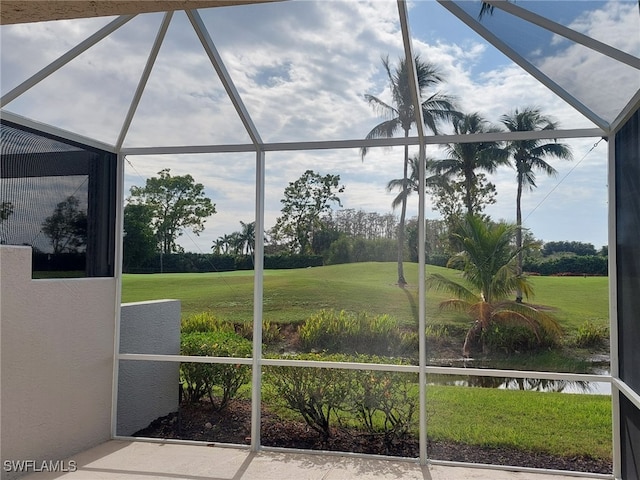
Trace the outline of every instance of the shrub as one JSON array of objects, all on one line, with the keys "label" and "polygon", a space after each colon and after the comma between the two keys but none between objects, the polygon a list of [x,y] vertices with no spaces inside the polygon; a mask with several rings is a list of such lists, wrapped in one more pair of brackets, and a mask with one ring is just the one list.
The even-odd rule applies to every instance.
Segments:
[{"label": "shrub", "polygon": [[[369,434],[383,434],[385,442],[390,442],[410,432],[415,426],[418,405],[417,384],[417,374],[371,370],[349,370],[343,369],[269,366],[265,371],[265,384],[271,385],[273,395],[285,403],[286,407],[300,414],[309,427],[313,429],[327,439],[331,434],[331,429],[335,419],[344,421],[348,416]],[[295,358],[302,360],[369,363],[389,363],[391,359],[365,355],[350,356],[340,355],[302,354]],[[395,365],[403,363],[399,360],[394,360]]]},{"label": "shrub", "polygon": [[[265,368],[265,381],[273,387],[275,396],[282,400],[288,408],[300,414],[308,426],[320,434],[326,439],[331,436],[331,420],[339,411],[345,409],[345,400],[352,387],[351,383],[357,372],[346,370],[323,368],[273,366]],[[295,358],[302,360],[313,360],[346,361],[347,357],[343,356],[322,356],[315,354],[302,354]]]},{"label": "shrub", "polygon": [[513,325],[505,325],[493,324],[482,333],[482,340],[484,347],[490,351],[501,351],[507,354],[530,351],[555,345],[556,341],[552,336],[548,334],[543,330],[539,332],[540,338],[531,330],[523,326]]},{"label": "shrub", "polygon": [[181,321],[181,333],[184,334],[198,332],[214,332],[223,331],[230,332],[234,331],[233,325],[216,317],[211,312],[200,312],[202,313],[192,314]]},{"label": "shrub", "polygon": [[[187,402],[194,403],[200,401],[206,394],[216,410],[222,410],[227,406],[230,400],[236,396],[238,389],[250,380],[250,366],[237,364],[220,364],[198,363],[181,363],[181,381]],[[250,357],[252,351],[251,342],[233,332],[219,331],[217,332],[196,332],[181,335],[181,354],[193,356],[243,357]],[[214,392],[217,388],[220,393],[217,403],[214,399]]]},{"label": "shrub", "polygon": [[[386,443],[392,442],[396,439],[405,436],[415,427],[418,404],[418,399],[416,386],[418,382],[418,374],[372,370],[358,372],[354,379],[347,401],[348,408],[355,414],[366,431],[372,434],[382,433]],[[374,363],[389,363],[389,359],[385,358],[365,356],[359,356],[355,360],[359,362]],[[401,364],[397,360],[394,364]]]},{"label": "shrub", "polygon": [[[278,342],[281,338],[281,331],[279,325],[268,320],[263,320],[262,329],[262,342],[265,344],[272,344]],[[249,322],[239,324],[236,328],[236,332],[240,335],[249,340],[252,340],[253,336],[253,324]]]},{"label": "shrub", "polygon": [[303,348],[307,349],[326,350],[344,353],[355,353],[388,354],[402,347],[403,333],[398,326],[396,320],[388,315],[382,315],[374,316],[364,312],[357,314],[344,311],[322,310],[309,317],[299,329],[299,333]]},{"label": "shrub", "polygon": [[603,325],[597,325],[589,321],[585,321],[578,329],[578,330],[575,342],[576,346],[584,348],[593,347],[598,347],[603,345],[609,341],[609,330],[607,326]]}]

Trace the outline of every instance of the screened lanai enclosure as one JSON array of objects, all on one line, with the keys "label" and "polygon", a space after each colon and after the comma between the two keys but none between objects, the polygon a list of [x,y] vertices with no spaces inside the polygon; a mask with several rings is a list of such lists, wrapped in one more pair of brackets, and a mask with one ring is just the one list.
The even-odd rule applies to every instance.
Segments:
[{"label": "screened lanai enclosure", "polygon": [[[622,479],[640,479],[640,216],[640,6],[636,0],[379,1],[282,1],[219,5],[214,2],[168,2],[134,2],[122,11],[90,9],[53,17],[14,18],[10,8],[1,20],[1,82],[0,239],[2,287],[2,459],[64,458],[108,438],[164,438],[161,433],[137,434],[157,418],[180,423],[194,394],[184,376],[217,375],[218,385],[211,393],[213,405],[226,384],[248,416],[240,436],[232,440],[222,426],[206,422],[188,441],[240,444],[254,450],[283,447],[305,450],[310,436],[327,434],[325,449],[330,449],[330,426],[352,427],[361,422],[387,449],[368,453],[356,442],[337,451],[407,457],[423,464],[480,464],[484,467]],[[466,330],[471,323],[438,308],[445,296],[428,286],[429,275],[446,271],[433,264],[433,229],[451,201],[433,194],[428,162],[453,157],[466,146],[518,144],[551,145],[539,155],[550,167],[532,171],[521,190],[512,163],[502,162],[477,174],[476,202],[491,220],[516,222],[516,196],[521,204],[521,222],[534,240],[587,242],[608,253],[608,278],[584,276],[584,291],[573,293],[567,283],[541,284],[534,301],[553,312],[564,329],[590,322],[608,324],[610,340],[605,353],[578,365],[552,360],[530,366],[524,351],[500,359],[464,357],[449,336],[455,328]],[[216,206],[199,231],[181,230],[174,251],[229,254],[231,235],[251,225],[251,239],[237,249],[251,260],[246,270],[172,274],[171,252],[155,253],[141,276],[123,272],[123,243],[134,234],[122,227],[134,188],[163,173],[176,176],[191,175]],[[328,218],[380,249],[368,257],[341,236],[314,267],[282,270],[265,260],[282,253],[283,192],[307,172],[338,176]],[[536,404],[537,441],[530,448],[540,459],[553,453],[585,460],[585,472],[568,472],[542,460],[526,463],[490,455],[507,438],[522,437],[524,404]],[[303,331],[325,314],[350,322],[392,325],[376,341],[361,333],[343,343],[306,348]],[[245,342],[226,351],[184,346],[184,320],[198,314],[228,322]],[[274,437],[273,415],[308,423],[284,442]],[[451,455],[444,445],[484,447],[484,458]],[[598,433],[584,450],[564,441],[581,431]],[[527,110],[539,113],[544,121],[523,126],[508,122]],[[310,392],[297,412],[286,402],[305,388]],[[407,249],[396,254],[399,231],[406,232]],[[546,156],[556,145],[565,146],[570,155]],[[409,436],[413,443],[402,451],[391,447]],[[593,460],[604,459],[605,470],[590,467]],[[476,128],[460,121],[475,114]],[[478,420],[490,418],[490,433]],[[544,302],[562,297],[561,306]]]}]

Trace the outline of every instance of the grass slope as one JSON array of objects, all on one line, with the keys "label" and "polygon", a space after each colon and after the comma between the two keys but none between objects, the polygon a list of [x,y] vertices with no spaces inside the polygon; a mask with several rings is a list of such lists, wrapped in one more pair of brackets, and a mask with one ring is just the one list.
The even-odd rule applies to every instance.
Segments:
[{"label": "grass slope", "polygon": [[[284,322],[301,322],[311,313],[324,308],[343,309],[356,312],[365,311],[390,314],[405,324],[416,324],[418,308],[418,268],[416,264],[405,263],[405,275],[410,284],[403,290],[395,285],[396,263],[357,263],[300,269],[265,271],[263,313],[265,320]],[[181,299],[183,315],[205,311],[210,311],[220,318],[232,321],[251,321],[253,314],[253,271],[187,274],[123,275],[122,302],[129,302],[168,298]],[[568,333],[574,331],[587,320],[603,325],[608,325],[608,279],[604,277],[531,277],[536,295],[530,302],[551,307]],[[446,293],[429,291],[427,295],[427,317],[429,322],[468,325],[469,320],[463,315],[439,311],[437,304],[448,297]],[[437,272],[460,281],[460,272],[430,265],[426,267],[429,274]]]}]

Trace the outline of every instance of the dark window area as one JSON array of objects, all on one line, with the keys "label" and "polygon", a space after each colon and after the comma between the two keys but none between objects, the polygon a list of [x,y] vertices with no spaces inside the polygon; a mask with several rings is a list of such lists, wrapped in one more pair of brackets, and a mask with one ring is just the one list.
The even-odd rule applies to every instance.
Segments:
[{"label": "dark window area", "polygon": [[0,243],[31,246],[33,253],[33,278],[80,277],[114,276],[115,226],[116,199],[115,195],[117,155],[23,127],[3,120],[0,124],[1,151],[0,162]]},{"label": "dark window area", "polygon": [[620,398],[621,428],[622,464],[622,478],[627,479],[636,479],[640,478],[640,411],[625,397],[621,393]]},{"label": "dark window area", "polygon": [[[631,118],[616,136],[615,150],[616,156],[616,194],[617,274],[618,296],[619,362],[620,378],[636,392],[640,393],[640,347],[640,297],[638,293],[640,289],[640,109]],[[640,410],[621,393],[620,398],[622,472],[624,478],[640,478]]]},{"label": "dark window area", "polygon": [[640,347],[640,297],[638,293],[640,289],[640,111],[637,111],[616,136],[616,199],[617,269],[619,349],[619,358],[620,378],[637,392],[640,392]]}]

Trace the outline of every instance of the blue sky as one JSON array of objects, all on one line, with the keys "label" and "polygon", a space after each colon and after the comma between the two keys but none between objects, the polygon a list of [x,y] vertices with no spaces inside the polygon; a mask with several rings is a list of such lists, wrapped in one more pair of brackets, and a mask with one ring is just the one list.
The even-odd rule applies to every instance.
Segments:
[{"label": "blue sky", "polygon": [[[362,138],[381,120],[362,98],[365,93],[389,98],[380,57],[398,58],[402,51],[396,2],[379,0],[371,2],[288,2],[265,5],[204,10],[200,13],[240,94],[264,141],[272,142]],[[11,111],[114,144],[162,16],[154,14],[140,16],[6,107]],[[440,89],[456,97],[462,111],[477,111],[497,125],[501,115],[526,106],[536,106],[556,119],[562,128],[593,128],[593,124],[470,30],[437,3],[429,0],[410,2],[410,18],[415,52],[437,65],[447,79]],[[249,139],[184,14],[176,12],[124,146],[247,143]],[[599,247],[607,243],[607,144],[597,138],[566,141],[573,150],[574,162],[551,162],[558,171],[557,178],[538,177],[538,189],[524,194],[523,209],[525,224],[539,240],[581,240]],[[192,174],[216,204],[218,213],[209,219],[202,235],[185,234],[180,243],[188,250],[209,252],[213,239],[240,228],[240,221],[253,221],[255,199],[255,154],[217,154],[172,156],[129,156],[125,171],[127,189],[166,167],[176,174]],[[346,188],[342,198],[343,207],[388,213],[393,195],[385,190],[386,181],[401,176],[402,149],[373,149],[363,161],[358,150],[291,152],[268,152],[266,160],[266,226],[271,227],[279,213],[283,189],[309,168],[324,173],[339,174]],[[111,19],[94,19],[1,27],[1,93],[5,93]],[[639,30],[637,2],[522,2],[534,9],[554,3],[553,17],[637,56],[640,49],[640,35],[627,34]],[[606,59],[575,54],[574,46],[550,36],[541,47],[538,65],[603,112],[612,101],[597,103],[612,72]],[[496,219],[515,220],[515,173],[506,167],[490,178],[497,185],[497,203],[486,210]],[[622,101],[638,87],[633,78],[617,91]],[[428,154],[439,159],[443,153],[436,147],[428,147]],[[582,79],[590,71],[589,82],[572,81],[577,71]],[[623,69],[618,77],[638,73]],[[428,208],[428,216],[434,219],[438,215]],[[418,210],[415,198],[410,215]]]}]

